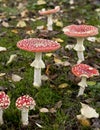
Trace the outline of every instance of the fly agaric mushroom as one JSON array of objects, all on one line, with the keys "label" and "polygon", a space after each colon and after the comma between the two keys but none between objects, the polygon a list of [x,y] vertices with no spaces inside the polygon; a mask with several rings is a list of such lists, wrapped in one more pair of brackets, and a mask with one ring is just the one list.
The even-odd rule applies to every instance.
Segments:
[{"label": "fly agaric mushroom", "polygon": [[82,63],[80,62],[84,61],[84,56],[83,51],[85,51],[85,48],[83,44],[84,38],[87,37],[93,36],[97,34],[98,34],[98,28],[95,27],[90,25],[71,25],[64,27],[63,30],[65,34],[71,37],[75,37],[77,39],[77,43],[74,48],[75,51],[76,49],[78,57],[78,62],[76,63]]},{"label": "fly agaric mushroom", "polygon": [[42,60],[42,52],[48,52],[56,50],[60,48],[60,44],[54,41],[50,40],[35,38],[28,38],[30,39],[25,39],[20,41],[17,43],[17,47],[19,47],[21,49],[32,52],[36,52],[35,56],[35,60],[31,63],[31,66],[34,67],[34,81],[33,85],[37,88],[41,86],[41,68],[45,68],[45,65],[43,61]]},{"label": "fly agaric mushroom", "polygon": [[42,11],[39,11],[39,14],[42,15],[47,15],[47,29],[51,31],[53,30],[52,23],[53,25],[53,22],[52,15],[60,10],[60,8],[61,7],[57,6],[53,9],[48,10],[42,9]]},{"label": "fly agaric mushroom", "polygon": [[77,77],[81,77],[81,81],[77,84],[81,87],[80,88],[78,95],[79,96],[84,94],[85,87],[87,87],[87,81],[86,83],[87,78],[93,77],[94,76],[98,76],[99,74],[98,70],[97,70],[94,68],[88,65],[84,64],[77,64],[73,66],[72,69],[73,74],[77,76]]},{"label": "fly agaric mushroom", "polygon": [[28,114],[29,110],[34,109],[36,104],[34,99],[28,95],[24,95],[20,97],[16,100],[16,107],[21,110],[21,116],[22,124],[24,125],[28,125]]},{"label": "fly agaric mushroom", "polygon": [[3,110],[8,108],[10,104],[10,100],[9,96],[4,93],[6,92],[1,91],[0,94],[0,124],[2,125],[4,123],[3,120]]}]

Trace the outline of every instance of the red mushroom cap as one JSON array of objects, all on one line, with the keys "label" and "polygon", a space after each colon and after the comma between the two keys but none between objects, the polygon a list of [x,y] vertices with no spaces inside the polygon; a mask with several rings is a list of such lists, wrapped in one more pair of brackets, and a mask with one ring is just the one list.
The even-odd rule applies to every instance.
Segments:
[{"label": "red mushroom cap", "polygon": [[29,51],[32,52],[46,52],[56,50],[59,48],[60,48],[60,44],[54,41],[50,40],[35,38],[28,38],[30,39],[25,39],[20,41],[17,43],[17,47],[23,50]]},{"label": "red mushroom cap", "polygon": [[16,107],[19,109],[25,108],[29,109],[30,108],[31,110],[31,107],[34,108],[36,104],[34,99],[28,95],[24,95],[20,97],[16,100]]},{"label": "red mushroom cap", "polygon": [[88,77],[86,78],[93,77],[95,74],[95,76],[99,75],[98,69],[97,71],[95,68],[94,68],[88,65],[84,64],[77,64],[73,66],[72,69],[73,74],[77,76],[78,77],[82,77],[83,76]]},{"label": "red mushroom cap", "polygon": [[98,28],[95,27],[90,25],[70,25],[65,27],[64,26],[63,30],[65,34],[71,37],[85,37],[92,36],[98,34]]},{"label": "red mushroom cap", "polygon": [[55,13],[59,11],[61,9],[59,8],[61,7],[57,6],[53,9],[41,11],[39,11],[39,14],[42,15],[47,15]]},{"label": "red mushroom cap", "polygon": [[4,93],[6,92],[1,91],[0,94],[0,108],[5,109],[7,109],[10,104],[10,100],[9,96]]}]

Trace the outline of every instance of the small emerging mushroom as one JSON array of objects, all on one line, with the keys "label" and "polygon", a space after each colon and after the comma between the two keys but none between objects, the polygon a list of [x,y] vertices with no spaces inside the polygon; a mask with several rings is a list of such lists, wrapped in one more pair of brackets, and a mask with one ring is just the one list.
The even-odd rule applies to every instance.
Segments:
[{"label": "small emerging mushroom", "polygon": [[77,39],[77,43],[74,48],[74,50],[76,50],[77,51],[78,59],[77,63],[82,63],[80,62],[84,61],[84,56],[83,51],[85,51],[85,48],[83,44],[84,38],[96,35],[98,34],[98,28],[95,27],[90,25],[71,25],[64,27],[63,30],[65,34],[71,37],[75,37]]},{"label": "small emerging mushroom", "polygon": [[28,125],[29,121],[28,120],[28,114],[29,110],[34,109],[36,104],[34,99],[28,95],[26,95],[19,97],[16,101],[16,107],[21,110],[21,116],[22,124],[24,125]]},{"label": "small emerging mushroom", "polygon": [[86,83],[87,78],[93,77],[94,76],[98,76],[99,74],[98,70],[97,70],[94,68],[88,65],[84,64],[77,64],[73,66],[72,69],[73,74],[77,76],[77,77],[81,77],[81,81],[77,84],[81,87],[80,88],[78,95],[79,96],[84,94],[85,87],[87,87],[87,81]]},{"label": "small emerging mushroom", "polygon": [[60,10],[60,8],[61,7],[57,6],[53,9],[47,10],[43,9],[40,11],[39,12],[40,15],[47,15],[47,29],[51,31],[53,30],[52,23],[53,25],[53,22],[52,15]]},{"label": "small emerging mushroom", "polygon": [[35,60],[31,63],[31,66],[34,67],[34,81],[33,85],[37,88],[39,88],[41,85],[41,68],[45,68],[45,65],[42,59],[42,52],[48,52],[56,50],[60,48],[60,44],[54,41],[50,40],[35,38],[28,38],[30,39],[25,39],[20,41],[17,43],[17,47],[21,48],[20,49],[32,52],[36,52],[35,56]]},{"label": "small emerging mushroom", "polygon": [[10,100],[9,96],[4,93],[6,92],[1,91],[0,94],[0,125],[2,125],[4,123],[3,118],[3,110],[8,108],[10,104]]}]

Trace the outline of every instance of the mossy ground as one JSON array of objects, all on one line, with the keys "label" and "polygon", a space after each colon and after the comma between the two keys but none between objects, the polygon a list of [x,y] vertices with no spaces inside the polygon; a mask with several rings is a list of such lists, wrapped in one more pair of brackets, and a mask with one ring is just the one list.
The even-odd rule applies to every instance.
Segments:
[{"label": "mossy ground", "polygon": [[[35,19],[39,17],[38,10],[42,9],[43,7],[48,8],[54,8],[55,5],[60,5],[63,12],[54,16],[60,21],[64,23],[63,27],[71,24],[76,24],[81,21],[86,24],[90,24],[95,26],[100,27],[100,18],[99,14],[97,14],[95,10],[100,7],[100,2],[93,0],[79,0],[75,1],[74,5],[75,9],[70,8],[69,2],[65,0],[54,0],[52,1],[46,0],[47,4],[42,5],[38,5],[36,0],[27,1],[23,0],[22,1],[18,0],[12,1],[11,0],[5,1],[1,0],[0,3],[0,12],[1,16],[4,13],[3,17],[0,16],[1,23],[0,28],[0,46],[6,47],[7,51],[0,53],[0,73],[6,73],[6,75],[0,78],[0,83],[1,89],[5,90],[10,97],[11,101],[11,105],[8,109],[4,111],[4,125],[1,126],[0,130],[42,130],[93,130],[92,124],[92,120],[90,126],[84,126],[77,121],[76,117],[80,112],[80,102],[84,102],[88,99],[92,98],[92,102],[89,102],[89,105],[93,107],[100,113],[100,77],[92,78],[91,77],[90,81],[96,81],[96,84],[91,86],[91,85],[85,90],[85,94],[81,97],[76,98],[79,88],[77,85],[77,78],[72,75],[71,70],[72,65],[76,64],[77,58],[75,50],[69,50],[65,49],[66,44],[72,44],[77,43],[75,39],[65,36],[62,31],[62,27],[57,27],[54,23],[54,30],[60,33],[53,35],[49,35],[45,38],[52,39],[53,37],[57,38],[61,38],[65,42],[61,43],[62,47],[57,51],[53,53],[63,60],[67,60],[62,58],[64,56],[69,56],[68,60],[71,64],[71,66],[66,67],[54,64],[53,57],[47,57],[43,53],[43,59],[46,63],[46,67],[50,65],[49,71],[49,75],[50,80],[44,81],[39,91],[32,86],[34,69],[30,67],[30,63],[34,60],[34,54],[29,52],[23,51],[17,48],[16,45],[17,42],[22,39],[32,37],[38,37],[38,33],[36,34],[37,29],[36,28],[37,26],[46,25],[46,19],[44,18],[40,20],[32,21],[33,20],[26,21],[27,26],[22,28],[15,27],[16,25],[21,18],[20,14],[22,10],[17,8],[19,3],[22,3],[28,11],[27,17],[30,19],[32,18]],[[16,99],[20,96],[25,94],[28,94],[33,97],[36,101],[36,107],[35,111],[31,110],[29,113],[29,126],[25,127],[21,125],[20,115],[20,111],[15,106]],[[93,49],[100,47],[100,43],[92,43],[86,40],[85,43],[86,50],[85,55],[86,60],[83,62],[96,67],[100,70],[100,54]],[[49,109],[55,107],[55,104],[59,102],[60,100],[62,103],[61,107],[57,108],[56,112],[52,113],[51,112],[47,113],[40,113],[38,109],[45,107]],[[20,82],[16,82],[12,81],[11,76],[13,74],[17,74],[24,78]],[[11,54],[17,54],[17,59],[7,66],[6,64]],[[57,87],[63,83],[67,83],[69,87],[61,89]],[[36,32],[32,34],[26,34],[27,29],[32,29]],[[3,21],[8,22],[10,26],[6,27],[2,26]],[[46,69],[42,69],[42,74],[46,74]],[[44,127],[40,128],[36,124],[37,123]],[[13,33],[15,32],[11,30],[17,30],[18,33]],[[11,17],[15,15],[15,18]],[[98,38],[100,35],[98,33]]]}]

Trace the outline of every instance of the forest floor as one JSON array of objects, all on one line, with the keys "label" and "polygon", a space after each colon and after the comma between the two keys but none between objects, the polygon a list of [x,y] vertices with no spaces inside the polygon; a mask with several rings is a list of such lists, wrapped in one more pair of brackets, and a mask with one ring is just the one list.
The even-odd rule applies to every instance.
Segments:
[{"label": "forest floor", "polygon": [[[77,98],[77,95],[80,87],[76,84],[81,80],[72,74],[71,70],[72,66],[77,63],[77,55],[74,49],[69,49],[67,45],[71,45],[71,47],[76,44],[76,39],[67,36],[62,32],[63,27],[73,24],[87,24],[95,26],[100,30],[100,0],[78,0],[71,4],[66,0],[51,0],[53,1],[45,0],[14,0],[16,1],[8,0],[0,0],[0,47],[5,47],[4,52],[1,48],[0,51],[0,90],[5,92],[10,96],[11,103],[8,109],[4,110],[3,116],[4,120],[4,124],[0,126],[0,130],[100,130],[100,118],[94,118],[83,120],[85,119],[78,120],[76,115],[80,115],[81,103],[85,103],[93,108],[100,114],[100,76],[94,77],[88,79],[88,86],[85,90],[85,94]],[[43,53],[43,59],[46,65],[46,68],[42,70],[43,79],[41,88],[38,91],[32,84],[33,80],[34,70],[30,65],[34,59],[34,53],[29,52],[21,50],[16,46],[17,42],[26,38],[43,38],[57,41],[61,44],[61,48],[56,51],[48,53]],[[83,63],[87,64],[99,70],[100,70],[100,33],[91,39],[85,39],[84,43],[85,47],[85,60]],[[27,94],[34,98],[36,102],[36,106],[35,110],[29,110],[29,126],[22,126],[21,119],[21,111],[16,108],[15,103],[17,98],[21,96]],[[46,16],[40,16],[38,12],[40,10],[43,8],[50,9],[54,8],[56,6],[60,6],[61,10],[53,16],[54,22],[53,27],[53,31],[49,32],[47,31],[46,22]],[[13,55],[13,59],[9,62],[9,58]],[[41,113],[41,109],[43,110]],[[48,110],[48,112],[45,111]]]}]

